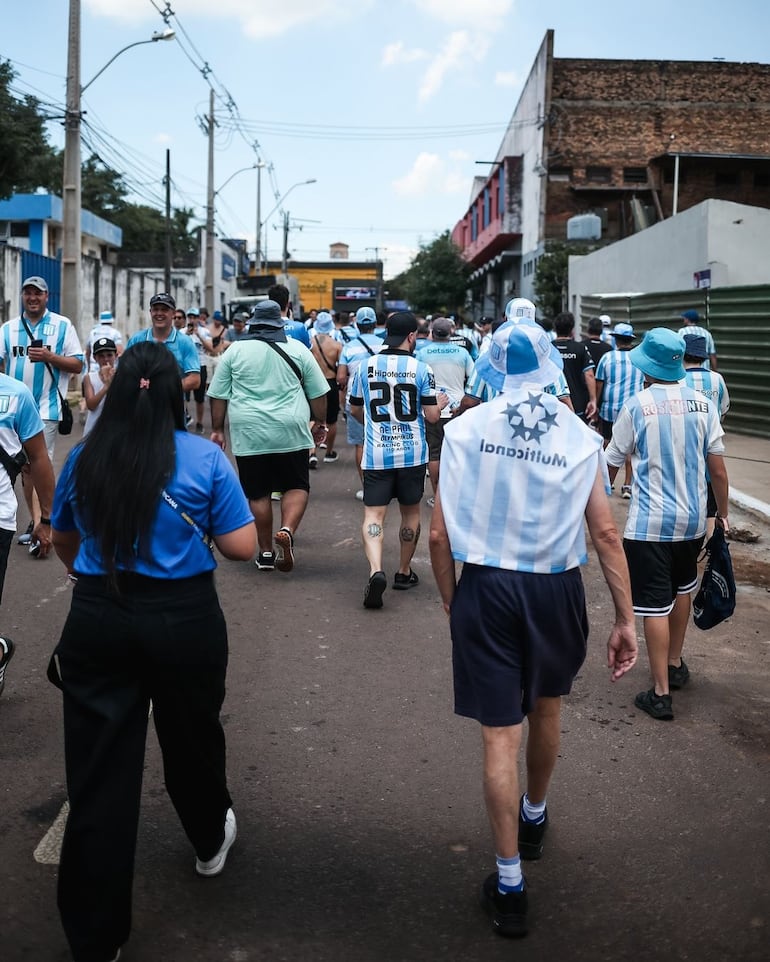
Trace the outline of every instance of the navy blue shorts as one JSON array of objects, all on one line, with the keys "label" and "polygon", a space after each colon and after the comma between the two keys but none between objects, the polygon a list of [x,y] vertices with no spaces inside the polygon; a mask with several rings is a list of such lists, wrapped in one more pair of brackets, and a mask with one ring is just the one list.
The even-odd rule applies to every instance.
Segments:
[{"label": "navy blue shorts", "polygon": [[455,705],[455,714],[473,718],[488,727],[501,727],[519,724],[534,708],[539,697],[556,697],[570,693],[573,680],[585,660],[589,627],[586,612],[583,584],[579,568],[556,574],[536,574],[465,563],[451,608],[450,625],[452,638]]}]

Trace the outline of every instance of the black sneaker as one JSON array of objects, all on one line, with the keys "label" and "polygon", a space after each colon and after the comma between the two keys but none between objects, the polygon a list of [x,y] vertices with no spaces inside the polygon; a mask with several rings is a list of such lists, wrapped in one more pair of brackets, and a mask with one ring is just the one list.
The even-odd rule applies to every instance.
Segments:
[{"label": "black sneaker", "polygon": [[332,452],[328,452],[324,457],[324,463],[333,463],[338,461],[339,457],[338,452],[334,451]]},{"label": "black sneaker", "polygon": [[0,637],[0,655],[3,655],[0,659],[0,695],[2,694],[5,682],[5,673],[8,665],[15,652],[15,648],[14,644],[10,638]]},{"label": "black sneaker", "polygon": [[419,577],[410,569],[409,575],[405,575],[401,573],[396,573],[394,577],[393,588],[397,590],[406,590],[419,584]]},{"label": "black sneaker", "polygon": [[318,459],[316,455],[311,455],[309,458],[309,466],[308,464],[310,470],[316,470],[318,465]]},{"label": "black sneaker", "polygon": [[678,690],[682,688],[688,683],[690,675],[689,670],[683,659],[680,659],[681,663],[679,667],[668,665],[668,676],[669,688],[672,690]]},{"label": "black sneaker", "polygon": [[634,702],[637,707],[644,711],[656,720],[673,720],[674,716],[672,708],[672,699],[670,694],[659,695],[655,693],[654,687],[646,691],[641,692],[636,696]]},{"label": "black sneaker", "polygon": [[498,872],[493,872],[483,883],[480,900],[482,906],[490,916],[493,930],[499,935],[509,937],[521,937],[527,935],[527,900],[526,883],[524,890],[510,893],[500,893],[498,889]]},{"label": "black sneaker", "polygon": [[372,609],[378,609],[383,607],[382,597],[387,585],[387,579],[384,571],[376,571],[369,579],[365,591],[363,604],[365,608]]},{"label": "black sneaker", "polygon": [[275,569],[275,552],[260,552],[255,562],[256,565],[259,570],[272,571]]},{"label": "black sneaker", "polygon": [[520,800],[518,832],[519,855],[522,860],[531,861],[537,860],[542,857],[544,845],[544,837],[548,823],[547,807],[542,822],[537,823],[529,821],[524,817],[523,808],[523,794]]}]

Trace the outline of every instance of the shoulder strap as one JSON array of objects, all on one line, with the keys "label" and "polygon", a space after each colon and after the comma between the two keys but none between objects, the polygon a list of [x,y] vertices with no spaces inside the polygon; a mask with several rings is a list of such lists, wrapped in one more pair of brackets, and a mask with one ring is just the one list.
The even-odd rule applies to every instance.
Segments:
[{"label": "shoulder strap", "polygon": [[[64,407],[64,398],[58,386],[58,380],[54,375],[51,365],[46,361],[44,364],[51,378],[54,385],[56,385],[58,395]],[[24,318],[23,314],[21,314],[20,318],[31,342],[34,339],[31,331]]]},{"label": "shoulder strap", "polygon": [[368,352],[370,356],[374,356],[375,352],[371,348],[363,339],[359,334],[355,340],[359,341],[365,348]]},{"label": "shoulder strap", "polygon": [[279,354],[288,364],[294,372],[304,389],[304,381],[302,373],[298,366],[288,353],[281,348],[278,344],[272,341],[264,341],[268,346]]},{"label": "shoulder strap", "polygon": [[330,363],[323,349],[320,341],[318,336],[315,337],[315,343],[328,369],[333,370],[335,369],[336,365]]},{"label": "shoulder strap", "polygon": [[164,488],[161,492],[162,499],[184,522],[188,524],[206,546],[211,550],[213,543],[211,536],[206,533],[194,520]]}]

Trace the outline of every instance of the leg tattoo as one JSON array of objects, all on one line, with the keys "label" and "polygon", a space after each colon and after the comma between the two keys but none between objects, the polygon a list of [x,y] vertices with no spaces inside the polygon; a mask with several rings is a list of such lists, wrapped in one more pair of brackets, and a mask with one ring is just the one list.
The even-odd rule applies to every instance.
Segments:
[{"label": "leg tattoo", "polygon": [[401,542],[417,542],[420,535],[420,524],[415,529],[405,526],[400,529],[399,535]]},{"label": "leg tattoo", "polygon": [[374,538],[381,537],[383,532],[382,524],[374,523],[370,523],[367,528],[367,536]]}]

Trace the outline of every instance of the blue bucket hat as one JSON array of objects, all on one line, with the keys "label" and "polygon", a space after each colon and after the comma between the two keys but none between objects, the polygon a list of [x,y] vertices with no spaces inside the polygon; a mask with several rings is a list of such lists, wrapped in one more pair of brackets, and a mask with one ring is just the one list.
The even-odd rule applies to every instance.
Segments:
[{"label": "blue bucket hat", "polygon": [[317,316],[314,325],[314,330],[320,334],[331,334],[334,330],[334,323],[330,313],[322,311]]},{"label": "blue bucket hat", "polygon": [[563,370],[562,356],[552,344],[546,332],[539,325],[530,323],[509,321],[500,326],[492,336],[492,342],[488,351],[479,358],[475,365],[478,375],[494,389],[501,392],[515,390],[527,384],[543,388],[555,382]]},{"label": "blue bucket hat", "polygon": [[658,380],[670,382],[677,382],[685,377],[683,358],[685,351],[685,343],[683,338],[666,328],[655,328],[647,332],[641,344],[630,351],[630,360],[643,374]]}]

